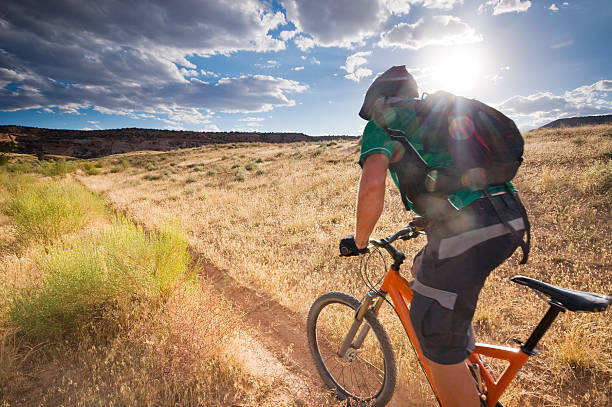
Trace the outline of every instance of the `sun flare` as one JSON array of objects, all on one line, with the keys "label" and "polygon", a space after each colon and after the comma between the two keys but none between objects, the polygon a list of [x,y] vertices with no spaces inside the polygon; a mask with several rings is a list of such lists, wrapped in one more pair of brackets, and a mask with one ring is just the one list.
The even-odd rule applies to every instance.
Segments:
[{"label": "sun flare", "polygon": [[456,50],[437,56],[431,69],[430,91],[444,90],[458,94],[471,91],[480,82],[482,69],[482,60],[476,52],[465,50]]}]

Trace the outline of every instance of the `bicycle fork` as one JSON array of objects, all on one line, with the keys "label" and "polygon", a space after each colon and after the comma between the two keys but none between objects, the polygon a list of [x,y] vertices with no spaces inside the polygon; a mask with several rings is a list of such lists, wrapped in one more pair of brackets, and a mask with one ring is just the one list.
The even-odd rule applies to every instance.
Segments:
[{"label": "bicycle fork", "polygon": [[[344,340],[337,353],[339,357],[352,361],[355,358],[353,352],[348,352],[349,348],[356,349],[360,349],[366,337],[370,330],[370,326],[366,323],[362,328],[358,335],[357,334],[361,326],[367,312],[371,308],[374,315],[377,315],[380,308],[384,301],[384,295],[379,292],[370,291],[366,295],[361,305],[355,313],[354,320]],[[356,335],[357,335],[357,339],[353,341]]]}]

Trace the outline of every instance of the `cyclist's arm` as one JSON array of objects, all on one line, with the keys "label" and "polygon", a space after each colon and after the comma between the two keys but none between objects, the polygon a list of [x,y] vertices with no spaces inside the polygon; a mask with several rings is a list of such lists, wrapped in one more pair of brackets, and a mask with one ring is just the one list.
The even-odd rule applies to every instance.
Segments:
[{"label": "cyclist's arm", "polygon": [[362,172],[357,201],[356,225],[355,240],[356,244],[359,249],[365,248],[368,244],[369,238],[382,212],[384,205],[384,201],[386,174],[389,163],[389,159],[386,154],[379,153],[375,153],[364,158],[362,162]]}]

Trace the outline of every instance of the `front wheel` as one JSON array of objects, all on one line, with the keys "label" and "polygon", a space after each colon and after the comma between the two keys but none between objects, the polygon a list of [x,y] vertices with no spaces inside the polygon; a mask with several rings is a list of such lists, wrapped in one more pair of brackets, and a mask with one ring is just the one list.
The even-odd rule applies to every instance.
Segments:
[{"label": "front wheel", "polygon": [[[307,332],[310,350],[319,374],[327,386],[336,392],[336,396],[341,400],[348,399],[357,402],[357,405],[380,406],[386,405],[392,397],[396,382],[396,362],[391,343],[382,325],[371,311],[367,312],[358,332],[363,332],[363,328],[370,330],[361,346],[353,344],[343,357],[338,356],[338,352],[355,319],[356,312],[361,304],[357,298],[341,292],[330,292],[319,297],[312,305],[307,319]],[[352,341],[357,341],[358,333]]]}]

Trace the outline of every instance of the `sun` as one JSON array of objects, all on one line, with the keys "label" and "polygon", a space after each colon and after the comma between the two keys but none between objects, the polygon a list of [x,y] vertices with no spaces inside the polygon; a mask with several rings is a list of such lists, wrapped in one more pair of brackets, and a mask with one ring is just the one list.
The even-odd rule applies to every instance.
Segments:
[{"label": "sun", "polygon": [[434,58],[430,67],[431,73],[429,83],[429,87],[431,91],[443,90],[457,94],[461,94],[473,90],[481,80],[482,64],[482,60],[476,51],[470,50],[453,50],[438,55]]}]

